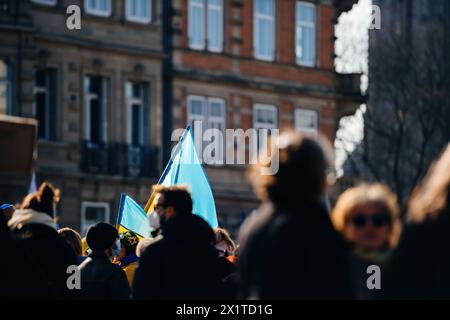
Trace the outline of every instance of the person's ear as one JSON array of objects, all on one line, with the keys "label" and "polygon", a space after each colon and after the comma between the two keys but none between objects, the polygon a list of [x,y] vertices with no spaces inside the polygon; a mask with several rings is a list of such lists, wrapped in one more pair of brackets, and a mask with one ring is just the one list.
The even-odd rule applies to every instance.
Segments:
[{"label": "person's ear", "polygon": [[173,217],[174,217],[175,213],[174,207],[172,206],[170,206],[166,208],[166,218],[169,219]]}]

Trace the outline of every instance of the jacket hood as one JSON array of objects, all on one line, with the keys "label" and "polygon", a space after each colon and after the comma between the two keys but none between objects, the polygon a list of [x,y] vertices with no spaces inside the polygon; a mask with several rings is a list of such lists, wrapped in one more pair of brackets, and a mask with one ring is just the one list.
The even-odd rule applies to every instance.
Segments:
[{"label": "jacket hood", "polygon": [[28,224],[40,224],[45,225],[54,229],[56,229],[56,225],[53,220],[48,214],[30,209],[20,209],[15,211],[11,219],[9,220],[8,225],[11,230],[20,229],[24,226]]}]

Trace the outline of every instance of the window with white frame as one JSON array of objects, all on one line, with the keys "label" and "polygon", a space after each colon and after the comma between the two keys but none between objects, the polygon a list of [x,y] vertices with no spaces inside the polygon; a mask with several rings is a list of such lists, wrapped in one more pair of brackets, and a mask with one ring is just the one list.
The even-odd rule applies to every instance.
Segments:
[{"label": "window with white frame", "polygon": [[224,13],[223,6],[223,0],[189,0],[188,19],[188,26],[189,48],[197,50],[204,50],[205,48],[209,51],[214,52],[221,52],[223,49],[223,42],[224,22],[223,17]]},{"label": "window with white frame", "polygon": [[[202,130],[213,129],[218,129],[225,135],[226,123],[225,124],[226,108],[225,100],[221,98],[209,97],[190,95],[188,98],[187,108],[188,110],[187,115],[188,113],[187,119],[188,125],[193,125],[195,121],[202,121]],[[218,154],[213,153],[212,156],[216,159],[223,159],[223,146],[219,140],[218,142],[220,146]],[[212,159],[204,159],[208,164],[212,164]],[[214,164],[223,164],[222,162]]]},{"label": "window with white frame", "polygon": [[31,0],[31,2],[43,5],[51,6],[55,6],[57,2],[57,0]]},{"label": "window with white frame", "polygon": [[253,110],[253,124],[254,128],[258,130],[257,145],[258,149],[260,149],[264,146],[267,146],[267,135],[270,135],[272,129],[277,129],[278,125],[278,117],[277,110],[276,106],[272,105],[262,104],[255,104]]},{"label": "window with white frame", "polygon": [[221,98],[207,97],[192,95],[188,96],[188,118],[187,116],[188,125],[192,125],[194,121],[202,121],[202,128],[204,129],[215,128],[225,132],[225,100]]},{"label": "window with white frame", "polygon": [[111,15],[111,0],[85,0],[84,3],[85,7],[85,11],[89,14],[98,16],[107,17]]},{"label": "window with white frame", "polygon": [[253,30],[254,52],[255,58],[269,61],[273,61],[275,56],[275,0],[254,0],[254,26]]},{"label": "window with white frame", "polygon": [[33,69],[33,112],[34,116],[38,121],[38,138],[48,140],[52,140],[55,126],[56,98],[55,100],[56,92],[56,69],[46,68],[48,69]]},{"label": "window with white frame", "polygon": [[138,147],[144,145],[145,123],[146,93],[147,88],[145,84],[136,82],[127,81],[125,86],[126,100],[126,105],[127,129],[127,134],[126,139],[128,144],[134,147]]},{"label": "window with white frame", "polygon": [[294,118],[295,116],[295,129],[298,131],[305,133],[317,134],[318,130],[318,116],[317,112],[313,110],[297,109],[296,108]]},{"label": "window with white frame", "polygon": [[126,0],[126,19],[133,22],[144,23],[151,23],[151,18],[152,10],[151,12],[152,0]]},{"label": "window with white frame", "polygon": [[110,207],[109,203],[101,202],[82,202],[81,215],[81,235],[82,237],[86,236],[88,230],[90,226],[100,222],[110,223]]},{"label": "window with white frame", "polygon": [[84,137],[86,141],[92,144],[100,144],[106,141],[106,123],[107,89],[107,81],[105,78],[98,76],[86,76],[84,86],[85,97],[84,120]]},{"label": "window with white frame", "polygon": [[9,66],[4,60],[0,60],[0,114],[10,114],[12,107],[12,97],[11,93],[12,87],[10,79],[10,73]]},{"label": "window with white frame", "polygon": [[313,3],[298,1],[296,4],[296,59],[298,64],[311,67],[315,65],[316,55],[316,7]]}]

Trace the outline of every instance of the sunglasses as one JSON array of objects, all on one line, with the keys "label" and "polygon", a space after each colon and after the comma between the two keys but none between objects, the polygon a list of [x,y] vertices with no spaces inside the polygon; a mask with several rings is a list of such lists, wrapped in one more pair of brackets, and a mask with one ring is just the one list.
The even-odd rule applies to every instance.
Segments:
[{"label": "sunglasses", "polygon": [[366,226],[368,224],[369,220],[373,226],[377,228],[381,228],[382,227],[390,224],[390,214],[388,213],[377,213],[370,216],[365,215],[360,213],[353,215],[349,220],[354,226],[358,228],[362,228]]}]

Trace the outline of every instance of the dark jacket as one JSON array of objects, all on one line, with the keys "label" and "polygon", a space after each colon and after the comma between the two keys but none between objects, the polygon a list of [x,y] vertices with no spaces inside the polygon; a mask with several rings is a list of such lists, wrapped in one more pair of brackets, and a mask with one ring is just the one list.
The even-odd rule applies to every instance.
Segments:
[{"label": "dark jacket", "polygon": [[[24,224],[18,224],[18,227],[14,227],[12,234],[21,247],[25,248],[27,252],[37,264],[51,284],[57,291],[57,298],[63,299],[76,297],[78,293],[77,290],[69,290],[67,286],[67,279],[71,275],[67,273],[68,266],[77,265],[77,260],[75,252],[65,240],[57,233],[56,229],[46,224],[30,222]],[[30,221],[33,221],[35,216],[46,215],[41,213],[31,211],[32,216]]]},{"label": "dark jacket", "polygon": [[398,246],[386,264],[386,274],[382,282],[382,287],[381,298],[386,299],[450,299],[450,254],[449,250],[450,240],[450,210],[443,211],[435,220],[430,218],[419,224],[409,224],[405,227],[399,242]]},{"label": "dark jacket", "polygon": [[0,299],[51,299],[57,297],[57,293],[48,280],[40,267],[26,249],[18,242],[12,238],[9,230],[6,224],[6,220],[4,216],[0,214],[0,251],[2,255],[2,260],[0,264]]},{"label": "dark jacket", "polygon": [[261,207],[255,216],[245,222],[240,234],[241,252],[239,260],[240,286],[240,298],[275,299],[348,299],[353,297],[351,286],[351,280],[348,255],[350,250],[342,237],[336,232],[324,207],[319,204],[313,203],[299,207],[294,210],[280,212],[273,209],[271,205],[266,204]]},{"label": "dark jacket", "polygon": [[128,300],[130,297],[130,288],[125,273],[120,266],[113,264],[104,253],[92,253],[79,267],[81,271],[81,291],[83,299],[117,300]]},{"label": "dark jacket", "polygon": [[368,268],[371,266],[375,266],[379,267],[380,272],[381,286],[384,276],[384,265],[391,252],[390,248],[386,248],[376,251],[366,250],[359,248],[354,248],[350,256],[350,260],[352,275],[353,290],[355,295],[355,298],[359,300],[375,300],[379,298],[380,290],[374,289],[369,289],[367,282],[369,278],[373,273],[373,271],[368,272]]},{"label": "dark jacket", "polygon": [[133,299],[215,299],[223,297],[221,278],[222,270],[216,249],[214,247],[214,232],[207,223],[199,217],[194,215],[183,217],[176,217],[168,221],[162,231],[162,238],[148,246],[140,260],[135,275],[133,286]]}]

